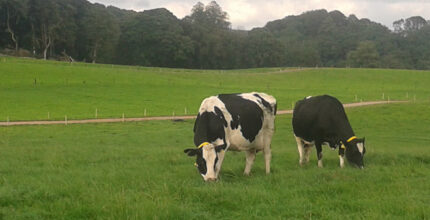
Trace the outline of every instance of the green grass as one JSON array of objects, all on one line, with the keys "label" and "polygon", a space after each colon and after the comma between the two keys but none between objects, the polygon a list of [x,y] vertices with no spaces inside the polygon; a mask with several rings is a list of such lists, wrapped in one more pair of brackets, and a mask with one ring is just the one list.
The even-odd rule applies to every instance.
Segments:
[{"label": "green grass", "polygon": [[242,176],[246,158],[243,153],[227,152],[219,182],[205,184],[194,166],[194,159],[183,154],[183,149],[193,147],[193,120],[180,122],[160,121],[129,123],[0,127],[0,219],[278,219],[430,219],[430,136],[430,86],[430,71],[355,69],[313,69],[296,72],[281,73],[279,68],[254,69],[222,71],[171,69],[65,63],[0,57],[0,121],[47,119],[48,111],[52,119],[93,118],[97,107],[100,117],[120,117],[124,112],[127,117],[143,116],[144,108],[149,115],[171,115],[174,110],[178,116],[187,108],[189,114],[196,114],[202,98],[219,93],[259,91],[266,92],[277,97],[280,109],[291,109],[291,103],[308,95],[329,94],[336,96],[343,102],[354,102],[356,94],[359,101],[381,100],[383,92],[385,98],[405,100],[410,99],[409,103],[362,107],[346,110],[357,136],[366,138],[365,170],[359,170],[348,166],[340,170],[336,152],[323,147],[325,168],[317,168],[315,150],[308,165],[299,168],[297,148],[292,134],[291,115],[278,116],[272,146],[272,174],[265,175],[262,154],[258,154],[250,177]]},{"label": "green grass", "polygon": [[265,92],[276,97],[279,104],[279,109],[291,109],[292,103],[309,95],[330,94],[336,96],[343,102],[348,103],[358,101],[381,100],[383,95],[385,99],[409,100],[426,101],[430,100],[430,71],[364,69],[312,69],[296,72],[280,73],[284,68],[272,68],[220,71],[216,70],[196,70],[136,67],[77,63],[73,64],[56,62],[1,57],[0,62],[0,121],[41,120],[54,119],[64,119],[65,115],[70,119],[94,118],[97,109],[99,118],[120,118],[124,112],[125,117],[142,117],[146,108],[147,116],[172,115],[184,115],[187,108],[187,114],[196,114],[201,101],[206,97],[218,94],[256,91]]},{"label": "green grass", "polygon": [[337,153],[323,147],[325,168],[317,168],[314,149],[309,164],[301,168],[298,164],[298,154],[292,132],[290,115],[277,116],[273,145],[272,174],[265,176],[262,153],[258,154],[250,177],[242,176],[246,157],[242,153],[228,152],[221,172],[220,181],[213,183],[204,183],[193,164],[194,160],[183,153],[183,148],[192,147],[192,120],[182,122],[160,121],[136,123],[69,125],[10,127],[0,127],[0,219],[201,219],[225,218],[230,219],[288,218],[297,219],[430,219],[430,150],[429,145],[430,103],[409,103],[356,108],[346,110],[357,136],[365,136],[367,149],[364,171],[347,166],[343,170],[338,167]]}]

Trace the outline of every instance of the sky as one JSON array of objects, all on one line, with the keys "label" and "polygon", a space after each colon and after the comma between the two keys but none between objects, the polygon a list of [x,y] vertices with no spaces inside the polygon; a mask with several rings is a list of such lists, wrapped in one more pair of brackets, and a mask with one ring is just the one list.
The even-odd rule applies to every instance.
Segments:
[{"label": "sky", "polygon": [[[430,19],[430,0],[216,0],[223,10],[228,13],[232,28],[239,29],[249,30],[255,27],[263,27],[267,22],[283,18],[290,15],[299,15],[307,11],[321,9],[325,9],[329,11],[338,10],[347,16],[351,14],[356,15],[359,19],[366,18],[384,25],[391,29],[393,22],[402,18],[407,18],[418,15],[428,20]],[[166,8],[180,19],[191,13],[191,9],[199,0],[90,0],[92,3],[97,2],[107,6],[112,5],[119,8],[141,11],[157,8]],[[200,0],[203,4],[207,4],[212,0]]]}]

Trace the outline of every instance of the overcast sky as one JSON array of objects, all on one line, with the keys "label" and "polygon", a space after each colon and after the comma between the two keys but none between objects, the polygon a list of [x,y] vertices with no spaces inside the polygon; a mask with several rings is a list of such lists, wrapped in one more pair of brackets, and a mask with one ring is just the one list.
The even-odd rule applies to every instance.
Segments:
[{"label": "overcast sky", "polygon": [[[320,9],[327,9],[328,11],[339,10],[347,16],[354,13],[358,18],[368,18],[373,21],[380,23],[392,29],[392,22],[401,18],[406,18],[417,15],[421,16],[428,20],[430,19],[430,0],[217,0],[216,2],[220,5],[222,9],[228,13],[233,28],[239,28],[248,30],[254,27],[262,27],[269,21],[283,18],[289,15],[298,15],[306,11]],[[97,2],[106,5],[112,5],[119,8],[140,11],[157,8],[166,8],[174,14],[180,19],[191,13],[191,9],[199,0],[90,0],[90,2]],[[211,0],[200,0],[204,5],[208,4]]]}]

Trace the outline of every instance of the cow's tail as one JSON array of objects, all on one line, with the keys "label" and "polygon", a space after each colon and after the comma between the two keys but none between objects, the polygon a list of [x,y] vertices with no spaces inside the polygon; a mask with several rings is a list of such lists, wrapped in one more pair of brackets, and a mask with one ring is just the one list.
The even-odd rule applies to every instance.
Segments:
[{"label": "cow's tail", "polygon": [[277,102],[275,101],[272,106],[272,107],[274,110],[273,114],[276,115],[277,113]]}]

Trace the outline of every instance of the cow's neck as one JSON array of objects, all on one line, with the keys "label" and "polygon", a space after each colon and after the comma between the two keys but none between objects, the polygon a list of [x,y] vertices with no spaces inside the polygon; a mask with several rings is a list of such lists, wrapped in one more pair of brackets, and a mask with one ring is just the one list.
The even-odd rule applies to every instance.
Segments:
[{"label": "cow's neck", "polygon": [[351,127],[352,126],[344,126],[340,132],[339,130],[339,139],[344,143],[346,143],[348,139],[349,139],[354,136],[355,136],[354,132]]}]

